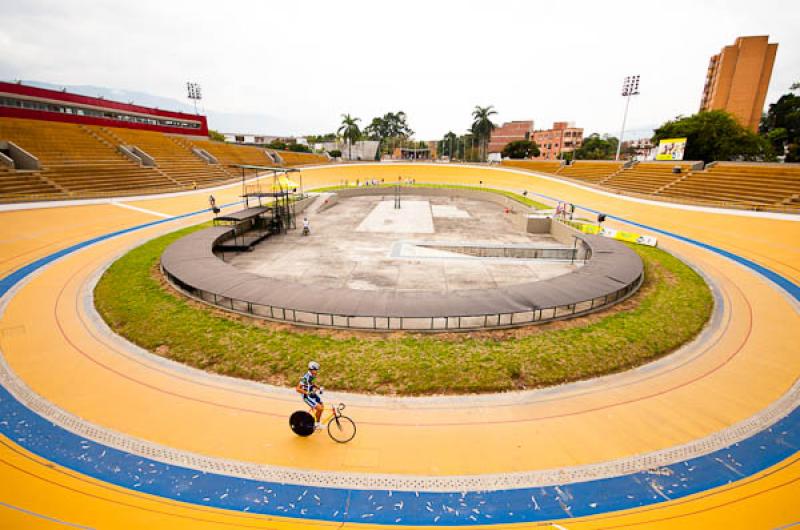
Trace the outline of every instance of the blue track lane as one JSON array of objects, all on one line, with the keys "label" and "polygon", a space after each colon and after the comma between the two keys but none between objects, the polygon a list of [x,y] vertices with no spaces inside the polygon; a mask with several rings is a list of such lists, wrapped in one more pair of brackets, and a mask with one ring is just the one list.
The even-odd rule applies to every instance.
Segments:
[{"label": "blue track lane", "polygon": [[[0,388],[0,433],[25,449],[49,461],[91,477],[132,490],[204,506],[269,515],[340,522],[410,525],[466,525],[531,522],[592,515],[645,506],[698,493],[749,477],[794,456],[800,446],[800,409],[796,409],[771,427],[741,442],[706,455],[654,470],[603,479],[544,487],[489,491],[451,492],[404,492],[381,490],[360,490],[279,484],[204,472],[167,464],[121,451],[80,437],[48,421],[21,404],[4,388]],[[0,280],[0,297],[33,272],[59,258],[106,239],[174,220],[199,214],[204,210],[111,233],[75,245],[29,264]],[[738,262],[777,284],[799,302],[800,288],[791,281],[747,259],[710,245],[659,229],[614,217],[621,221],[696,245]]]}]

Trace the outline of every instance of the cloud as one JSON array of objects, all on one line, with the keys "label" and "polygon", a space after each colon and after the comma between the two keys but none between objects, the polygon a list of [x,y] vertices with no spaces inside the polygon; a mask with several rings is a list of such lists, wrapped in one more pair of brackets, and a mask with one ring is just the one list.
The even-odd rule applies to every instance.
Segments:
[{"label": "cloud", "polygon": [[678,115],[697,111],[709,57],[740,35],[767,34],[780,45],[768,99],[774,101],[796,79],[800,60],[800,10],[795,2],[694,2],[678,0],[665,4],[644,4],[634,1],[607,3],[580,1],[552,3],[407,0],[401,4],[378,4],[366,1],[327,2],[187,1],[24,1],[0,0],[4,22],[0,30],[0,75],[75,85],[93,85],[139,91],[183,101],[186,80],[199,82],[203,87],[203,106],[210,112],[269,117],[273,120],[253,121],[251,126],[286,127],[286,131],[259,130],[264,133],[305,133],[335,130],[344,111],[361,117],[364,122],[390,110],[405,110],[419,138],[440,138],[447,130],[464,131],[469,125],[471,109],[478,104],[496,106],[499,120],[534,119],[538,127],[549,127],[553,121],[570,120],[590,131],[618,133],[624,102],[619,92],[624,75],[641,74],[641,94],[630,104],[629,127],[643,129]]}]

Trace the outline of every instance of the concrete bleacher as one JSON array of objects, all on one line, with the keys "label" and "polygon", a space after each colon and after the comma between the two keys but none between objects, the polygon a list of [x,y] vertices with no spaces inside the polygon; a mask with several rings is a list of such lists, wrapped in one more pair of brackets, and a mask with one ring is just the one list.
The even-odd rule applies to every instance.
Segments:
[{"label": "concrete bleacher", "polygon": [[[698,164],[697,162],[671,162],[644,162],[638,163],[628,168],[623,169],[602,182],[604,186],[617,190],[647,194],[654,194],[666,186],[674,183],[690,174],[692,167]],[[675,173],[673,168],[680,168],[680,173]]]},{"label": "concrete bleacher", "polygon": [[99,132],[109,136],[120,144],[135,146],[154,159],[158,170],[178,185],[191,187],[211,185],[235,178],[233,174],[228,172],[221,164],[210,164],[192,152],[192,143],[186,139],[156,132],[119,128],[101,127]]},{"label": "concrete bleacher", "polygon": [[[721,162],[709,164],[704,170],[701,161],[653,161],[632,163],[626,168],[622,162],[608,161],[579,160],[568,166],[562,165],[560,161],[504,160],[501,165],[546,173],[581,181],[619,193],[649,197],[675,202],[695,203],[740,208],[785,211],[800,211],[800,164],[782,164],[747,162]],[[680,168],[680,173],[675,172],[676,167]]]},{"label": "concrete bleacher", "polygon": [[5,177],[7,194],[3,192],[3,199],[14,200],[26,198],[44,199],[113,193],[134,189],[139,190],[158,189],[174,186],[173,182],[151,168],[142,167],[119,153],[115,146],[96,137],[85,127],[80,125],[20,119],[4,118],[0,120],[0,138],[13,142],[39,159],[40,170],[35,172],[10,171]]},{"label": "concrete bleacher", "polygon": [[511,167],[546,173],[555,174],[562,166],[563,162],[559,160],[555,161],[525,160],[503,160],[500,165],[507,167]]},{"label": "concrete bleacher", "polygon": [[52,184],[44,180],[39,172],[27,171],[16,171],[5,168],[0,168],[0,200],[6,200],[10,201],[34,197],[44,200],[61,198],[65,195],[63,191]]},{"label": "concrete bleacher", "polygon": [[[35,170],[21,170],[0,165],[0,201],[36,200],[170,192],[214,185],[238,178],[239,174],[228,166],[232,164],[276,165],[262,148],[233,145],[208,140],[133,129],[106,127],[4,117],[0,119],[0,142],[11,142],[23,149],[38,160],[39,168]],[[130,147],[134,146],[153,159],[154,165],[146,165],[120,152],[120,146]],[[210,162],[194,152],[196,148],[202,149],[217,159],[217,163]],[[328,158],[312,155],[315,164]]]},{"label": "concrete bleacher", "polygon": [[326,155],[311,153],[304,153],[280,150],[268,150],[272,155],[277,154],[276,162],[281,161],[280,165],[289,166],[315,165],[322,164],[326,164],[330,163],[330,159]]},{"label": "concrete bleacher", "polygon": [[269,157],[264,149],[253,146],[234,145],[216,141],[201,139],[203,140],[197,140],[192,139],[191,144],[196,147],[204,150],[213,156],[224,166],[239,164],[248,165],[273,166],[277,164]]},{"label": "concrete bleacher", "polygon": [[711,164],[703,171],[694,171],[684,178],[660,190],[658,195],[693,201],[700,200],[736,204],[747,207],[762,208],[779,208],[796,209],[800,208],[800,165],[792,164],[765,164],[720,162],[715,164]]},{"label": "concrete bleacher", "polygon": [[591,183],[600,183],[621,170],[623,166],[623,162],[609,161],[578,160],[567,166],[562,166],[556,173],[557,175]]}]

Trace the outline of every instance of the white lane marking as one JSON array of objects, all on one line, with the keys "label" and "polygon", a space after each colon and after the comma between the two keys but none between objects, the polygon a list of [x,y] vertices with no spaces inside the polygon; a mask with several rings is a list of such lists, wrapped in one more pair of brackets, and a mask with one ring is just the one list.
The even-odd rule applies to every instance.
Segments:
[{"label": "white lane marking", "polygon": [[124,203],[115,201],[110,201],[112,205],[136,211],[164,218],[169,218],[174,216],[170,215],[143,208],[138,207]]},{"label": "white lane marking", "polygon": [[0,506],[17,511],[52,522],[67,526],[84,530],[95,530],[91,527],[85,526],[61,520],[36,512],[32,511],[0,501]]}]

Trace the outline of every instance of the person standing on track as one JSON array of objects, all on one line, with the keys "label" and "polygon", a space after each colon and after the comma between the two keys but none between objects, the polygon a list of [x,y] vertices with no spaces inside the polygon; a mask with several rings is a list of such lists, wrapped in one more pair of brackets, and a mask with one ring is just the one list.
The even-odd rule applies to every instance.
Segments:
[{"label": "person standing on track", "polygon": [[308,370],[303,376],[297,386],[296,391],[303,395],[303,401],[314,411],[315,419],[315,430],[321,429],[320,421],[324,408],[322,401],[319,395],[322,391],[322,387],[316,386],[315,381],[320,365],[314,361],[308,363]]}]

